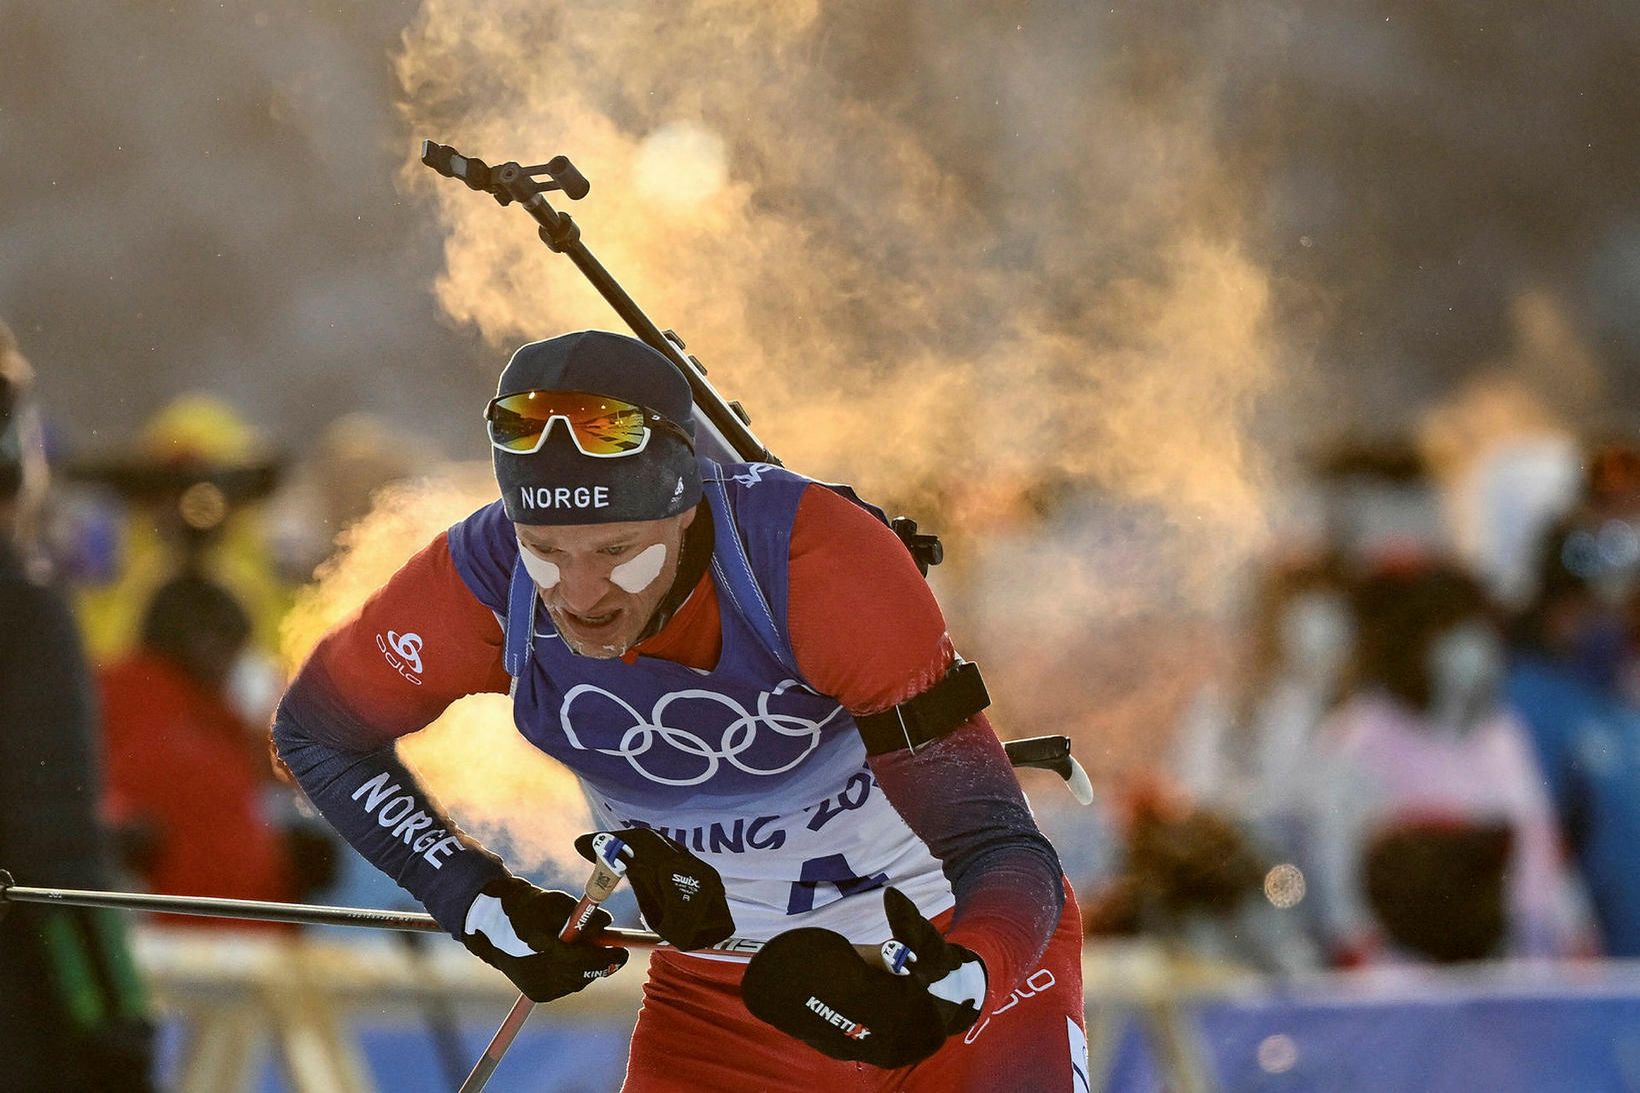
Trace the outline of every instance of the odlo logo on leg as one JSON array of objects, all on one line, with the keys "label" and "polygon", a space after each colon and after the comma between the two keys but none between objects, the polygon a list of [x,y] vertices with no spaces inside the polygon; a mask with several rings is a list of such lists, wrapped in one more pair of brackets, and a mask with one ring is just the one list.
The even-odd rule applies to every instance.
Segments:
[{"label": "odlo logo on leg", "polygon": [[862,1040],[871,1034],[869,1028],[848,1019],[815,997],[811,996],[804,1005],[828,1023],[844,1031],[848,1038],[855,1040]]}]

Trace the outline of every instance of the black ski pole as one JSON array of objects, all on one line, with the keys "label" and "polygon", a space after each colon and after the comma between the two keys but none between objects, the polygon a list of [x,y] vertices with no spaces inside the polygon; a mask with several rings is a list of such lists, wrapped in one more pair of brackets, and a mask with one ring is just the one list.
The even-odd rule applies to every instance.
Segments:
[{"label": "black ski pole", "polygon": [[[427,913],[206,897],[111,891],[43,888],[17,885],[9,872],[0,869],[0,916],[10,903],[98,907],[144,912],[311,925],[357,927],[433,933],[445,932]],[[600,931],[595,940],[622,947],[652,948],[660,944],[659,936],[647,931],[611,927]]]},{"label": "black ski pole", "polygon": [[420,913],[234,899],[91,890],[37,888],[15,884],[11,874],[0,869],[0,912],[10,902],[100,907],[158,913],[312,925],[330,925],[430,932],[443,932],[430,915]]}]

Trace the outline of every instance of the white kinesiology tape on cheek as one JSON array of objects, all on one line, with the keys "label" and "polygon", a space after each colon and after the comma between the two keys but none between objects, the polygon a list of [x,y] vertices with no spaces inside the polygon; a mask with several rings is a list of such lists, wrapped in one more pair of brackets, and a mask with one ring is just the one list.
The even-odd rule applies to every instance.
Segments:
[{"label": "white kinesiology tape on cheek", "polygon": [[555,564],[539,557],[520,540],[520,556],[527,572],[538,587],[545,589],[551,589],[559,583],[561,576],[559,569]]},{"label": "white kinesiology tape on cheek", "polygon": [[646,588],[657,579],[665,563],[667,551],[665,544],[657,543],[647,548],[630,560],[614,567],[610,574],[611,581],[629,594],[636,594]]},{"label": "white kinesiology tape on cheek", "polygon": [[495,897],[481,894],[476,896],[468,911],[464,925],[466,934],[472,937],[482,933],[497,950],[514,957],[523,957],[534,955],[535,951],[519,938],[504,910],[501,901]]}]

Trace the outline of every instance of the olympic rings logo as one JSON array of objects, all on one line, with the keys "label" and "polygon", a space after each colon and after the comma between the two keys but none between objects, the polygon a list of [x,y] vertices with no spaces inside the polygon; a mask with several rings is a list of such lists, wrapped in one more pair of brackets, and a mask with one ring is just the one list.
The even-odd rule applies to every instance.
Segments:
[{"label": "olympic rings logo", "polygon": [[[799,684],[794,680],[787,680],[758,696],[755,713],[728,696],[710,690],[687,690],[669,693],[658,699],[647,719],[620,697],[591,684],[580,684],[566,692],[559,712],[564,735],[574,748],[624,758],[638,774],[659,785],[696,786],[713,778],[725,763],[746,774],[771,777],[793,769],[818,747],[822,729],[842,712],[840,705],[819,722],[793,714],[769,710],[770,701]],[[572,709],[578,699],[594,700],[590,696],[599,696],[618,706],[632,721],[615,748],[587,748],[574,729]],[[666,712],[677,702],[702,701],[724,708],[732,718],[721,730],[717,746],[687,729],[665,723]],[[776,766],[758,766],[747,753],[754,746],[763,728],[789,741],[805,741],[796,757]],[[662,772],[651,767],[686,766],[687,771]],[[654,753],[648,766],[641,760]],[[698,714],[688,720],[698,723]],[[765,762],[769,748],[763,748]]]}]

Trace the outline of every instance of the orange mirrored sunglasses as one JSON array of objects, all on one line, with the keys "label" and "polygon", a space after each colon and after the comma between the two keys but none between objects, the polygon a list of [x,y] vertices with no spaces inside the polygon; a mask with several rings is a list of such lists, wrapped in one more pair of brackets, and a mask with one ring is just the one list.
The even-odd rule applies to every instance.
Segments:
[{"label": "orange mirrored sunglasses", "polygon": [[693,446],[686,431],[659,413],[639,405],[592,393],[557,391],[528,391],[497,397],[488,404],[484,414],[493,448],[517,454],[532,454],[543,447],[555,421],[564,422],[579,453],[593,458],[616,458],[643,452],[655,428],[671,432]]}]

